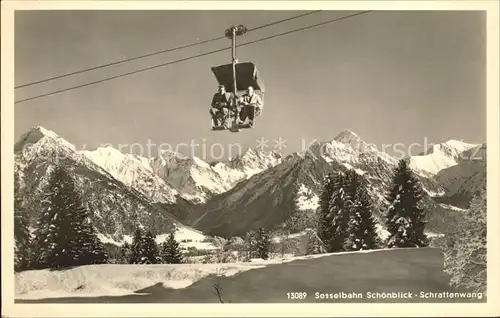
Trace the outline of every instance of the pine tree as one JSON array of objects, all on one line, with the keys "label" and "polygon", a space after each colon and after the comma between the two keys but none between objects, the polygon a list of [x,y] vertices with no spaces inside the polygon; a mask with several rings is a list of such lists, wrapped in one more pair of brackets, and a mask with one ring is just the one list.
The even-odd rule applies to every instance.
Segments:
[{"label": "pine tree", "polygon": [[317,230],[318,236],[321,240],[325,246],[325,247],[328,252],[332,249],[330,247],[332,243],[335,234],[332,230],[332,225],[334,214],[330,210],[330,201],[335,190],[334,186],[335,182],[335,179],[339,177],[338,175],[329,174],[325,178],[323,185],[322,193],[320,194],[318,212],[318,226]]},{"label": "pine tree", "polygon": [[180,244],[176,241],[174,233],[170,233],[170,234],[167,240],[163,243],[161,256],[165,264],[180,264],[182,261],[182,255],[180,247]]},{"label": "pine tree", "polygon": [[387,199],[390,204],[386,216],[386,223],[387,229],[390,234],[387,244],[389,248],[398,247],[423,247],[428,245],[428,240],[424,233],[425,225],[425,215],[424,210],[420,207],[420,203],[423,197],[423,190],[419,181],[407,164],[405,159],[400,160],[393,176],[391,189]]},{"label": "pine tree", "polygon": [[62,166],[56,166],[51,172],[49,177],[48,186],[44,193],[41,203],[41,214],[39,219],[35,228],[35,235],[36,265],[39,269],[48,267],[55,268],[67,266],[71,264],[72,257],[71,252],[75,249],[70,246],[71,231],[70,224],[71,203],[67,195],[72,191],[69,175]]},{"label": "pine tree", "polygon": [[47,259],[51,245],[49,241],[49,229],[52,221],[56,214],[55,210],[51,205],[52,199],[55,195],[54,191],[50,191],[50,187],[58,192],[59,188],[55,188],[54,170],[49,179],[49,190],[45,189],[44,193],[42,193],[40,203],[40,215],[34,227],[33,250],[38,252],[33,254],[32,260],[32,264],[35,269],[47,268]]},{"label": "pine tree", "polygon": [[307,231],[306,232],[306,241],[307,239],[306,245],[307,243],[304,255],[321,254],[327,252],[324,248],[322,243],[317,234],[314,230],[309,230]]},{"label": "pine tree", "polygon": [[15,257],[14,267],[15,271],[22,271],[30,268],[31,247],[32,239],[29,230],[29,223],[26,210],[23,201],[18,183],[16,182],[14,202],[14,227],[15,249],[14,253]]},{"label": "pine tree", "polygon": [[[97,232],[93,224],[90,210],[84,206],[81,196],[76,189],[73,189],[72,196],[73,209],[71,214],[72,218],[71,223],[71,229],[73,230],[73,234],[72,238],[75,244],[72,246],[76,249],[72,252],[76,255],[74,265],[102,264],[107,262],[108,257],[105,251],[102,243],[97,236]],[[73,184],[73,180],[69,181]]]},{"label": "pine tree", "polygon": [[129,264],[141,264],[142,259],[144,255],[143,244],[144,240],[142,234],[142,232],[140,228],[136,228],[131,246],[131,251],[130,255]]},{"label": "pine tree", "polygon": [[348,234],[347,232],[350,215],[351,210],[349,206],[350,199],[347,189],[351,181],[349,177],[339,172],[333,180],[333,188],[334,190],[329,203],[329,211],[332,219],[330,224],[329,233],[330,237],[326,247],[328,252],[336,252],[345,250],[345,242]]},{"label": "pine tree", "polygon": [[371,199],[368,193],[366,180],[360,176],[353,170],[349,170],[347,173],[349,181],[349,186],[347,190],[349,199],[349,214],[350,216],[347,231],[347,235],[345,243],[346,250],[361,250],[374,249],[378,247],[380,243],[380,240],[377,234],[375,225],[377,225],[373,217],[372,212],[373,207]]},{"label": "pine tree", "polygon": [[272,237],[277,237],[279,241],[277,243],[275,246],[275,251],[280,257],[284,257],[285,253],[289,250],[291,243],[290,245],[290,240],[289,236],[290,232],[286,227],[282,228],[278,228],[273,234]]},{"label": "pine tree", "polygon": [[129,264],[129,263],[131,259],[131,246],[128,242],[124,242],[120,249],[120,263],[125,264]]},{"label": "pine tree", "polygon": [[258,255],[256,245],[257,245],[256,240],[256,232],[254,231],[250,231],[245,235],[245,239],[244,239],[247,252],[246,258],[244,259],[248,261],[254,258],[258,257]]},{"label": "pine tree", "polygon": [[474,197],[470,204],[470,208],[462,214],[458,224],[450,232],[451,244],[444,248],[444,260],[445,270],[451,277],[451,284],[457,286],[462,286],[473,289],[474,291],[486,293],[487,281],[487,196],[486,189],[482,189],[482,191]]},{"label": "pine tree", "polygon": [[287,219],[284,224],[284,230],[288,232],[288,234],[290,234],[300,232],[304,230],[310,226],[312,222],[311,223],[310,216],[306,213],[308,212],[297,210],[299,209],[295,209],[290,211],[289,212],[287,218]]},{"label": "pine tree", "polygon": [[37,256],[37,265],[42,268],[47,267],[58,268],[99,263],[105,262],[106,258],[102,244],[98,239],[90,219],[90,213],[82,204],[81,197],[76,189],[74,181],[64,166],[56,166],[51,174],[45,196],[41,202],[42,212],[35,230]]},{"label": "pine tree", "polygon": [[155,240],[155,236],[153,235],[151,231],[148,231],[144,237],[143,239],[143,243],[144,259],[142,263],[152,264],[156,264],[160,262],[159,251],[158,246]]},{"label": "pine tree", "polygon": [[105,251],[102,243],[99,239],[90,217],[90,212],[84,206],[80,204],[79,207],[74,210],[75,213],[73,221],[74,222],[73,227],[75,230],[75,237],[76,243],[75,245],[77,249],[74,253],[78,255],[77,265],[100,264],[106,263],[108,257]]},{"label": "pine tree", "polygon": [[260,258],[265,260],[269,258],[269,253],[271,242],[269,234],[264,228],[260,228],[256,231],[255,240],[255,249],[258,256]]}]

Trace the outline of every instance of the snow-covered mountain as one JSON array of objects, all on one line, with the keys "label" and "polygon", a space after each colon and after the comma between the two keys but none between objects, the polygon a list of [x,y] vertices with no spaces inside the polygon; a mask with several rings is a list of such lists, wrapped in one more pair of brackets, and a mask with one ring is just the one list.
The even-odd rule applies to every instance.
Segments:
[{"label": "snow-covered mountain", "polygon": [[259,151],[250,149],[240,157],[237,157],[227,163],[221,162],[210,164],[197,157],[187,157],[171,151],[162,151],[158,157],[152,158],[149,162],[153,172],[165,180],[174,187],[187,199],[196,204],[204,203],[213,196],[223,193],[235,186],[238,182],[279,163],[281,158],[276,153]]},{"label": "snow-covered mountain", "polygon": [[243,155],[237,156],[229,161],[227,166],[237,171],[240,171],[244,173],[246,178],[250,177],[265,170],[269,168],[277,165],[282,162],[282,157],[279,153],[272,151],[265,151],[249,148]]},{"label": "snow-covered mountain", "polygon": [[247,150],[244,154],[233,159],[228,162],[208,163],[197,157],[188,157],[172,151],[161,151],[157,157],[146,158],[133,154],[125,154],[111,147],[106,147],[91,151],[82,151],[81,153],[119,180],[150,198],[153,202],[166,203],[175,203],[177,197],[181,197],[195,204],[202,204],[215,195],[223,193],[234,187],[237,183],[281,162],[281,156],[273,152],[258,151],[253,149]]},{"label": "snow-covered mountain", "polygon": [[[31,223],[36,222],[38,215],[42,189],[48,180],[49,173],[56,164],[64,164],[75,179],[76,186],[82,196],[83,202],[92,212],[94,222],[100,234],[109,236],[119,241],[124,235],[131,234],[136,226],[152,229],[160,233],[168,233],[176,226],[185,227],[173,217],[180,214],[188,209],[190,205],[179,198],[175,199],[171,194],[172,189],[162,183],[155,186],[162,191],[163,204],[155,204],[144,193],[155,187],[147,185],[144,191],[138,191],[116,178],[110,173],[85,155],[76,151],[74,146],[53,132],[40,127],[35,127],[20,138],[14,147],[15,155],[15,177],[18,181],[19,186],[16,190],[16,194],[20,195],[28,206],[27,211]],[[126,171],[127,164],[121,164],[117,171]],[[126,180],[129,184],[135,181]]]},{"label": "snow-covered mountain", "polygon": [[435,175],[444,169],[446,169],[456,165],[461,161],[463,154],[469,150],[482,146],[477,144],[472,144],[461,141],[453,140],[449,140],[443,143],[434,145],[421,154],[410,158],[410,167],[415,170],[433,175]]},{"label": "snow-covered mountain", "polygon": [[[56,134],[41,127],[36,127],[23,136],[15,146],[16,164],[15,174],[22,184],[21,193],[36,203],[38,190],[47,178],[47,170],[58,162],[65,163],[77,179],[78,187],[85,195],[85,202],[93,212],[102,238],[111,242],[123,242],[137,223],[146,227],[154,226],[158,233],[167,233],[175,227],[185,228],[189,231],[188,225],[207,234],[220,236],[243,235],[248,231],[261,227],[271,228],[285,221],[292,212],[313,213],[317,207],[323,179],[328,172],[342,171],[353,169],[368,180],[369,190],[375,201],[375,217],[381,217],[388,203],[385,198],[397,160],[386,153],[380,152],[351,131],[345,130],[332,140],[314,143],[305,151],[282,158],[278,153],[249,149],[242,155],[225,162],[209,163],[197,157],[188,157],[172,152],[165,151],[152,158],[146,158],[131,154],[124,154],[110,147],[99,148],[93,151],[76,151],[72,145]],[[431,147],[427,154],[409,158],[426,191],[424,203],[429,213],[428,229],[437,234],[460,214],[460,200],[465,201],[486,183],[486,145],[475,145],[452,141]],[[31,214],[36,216],[36,205]]]},{"label": "snow-covered mountain", "polygon": [[94,151],[82,151],[80,152],[93,162],[101,167],[118,180],[140,192],[154,202],[161,203],[176,203],[179,192],[159,176],[155,174],[147,159],[133,154],[124,154],[114,148],[108,147],[99,148]]},{"label": "snow-covered mountain", "polygon": [[486,164],[486,143],[469,149],[461,153],[458,157],[457,164],[447,168],[443,169],[436,174],[435,179],[440,186],[445,190],[445,195],[442,196],[441,201],[463,207],[467,207],[473,196],[477,194],[481,189],[486,187],[486,179],[487,175]]},{"label": "snow-covered mountain", "polygon": [[[388,203],[385,198],[397,160],[385,153],[377,151],[353,132],[346,130],[330,141],[313,143],[305,152],[291,155],[278,164],[237,184],[234,188],[209,200],[203,207],[202,215],[196,220],[187,220],[193,227],[201,229],[211,234],[223,236],[242,235],[246,232],[261,227],[273,227],[285,221],[291,211],[310,211],[316,208],[324,176],[329,172],[353,169],[366,178],[369,184],[369,190],[375,200],[375,216],[380,216]],[[441,187],[431,178],[420,176],[427,193],[423,202],[429,211],[429,227],[432,231],[439,232],[450,218],[449,213],[457,213],[446,205],[435,202],[428,193],[441,193]]]}]

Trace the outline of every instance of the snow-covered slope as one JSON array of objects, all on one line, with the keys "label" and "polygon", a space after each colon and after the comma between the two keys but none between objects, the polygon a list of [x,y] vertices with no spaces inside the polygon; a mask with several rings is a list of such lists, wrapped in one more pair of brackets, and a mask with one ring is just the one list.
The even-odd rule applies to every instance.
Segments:
[{"label": "snow-covered slope", "polygon": [[[36,299],[66,297],[86,297],[130,295],[141,295],[139,291],[160,284],[164,287],[175,289],[182,289],[210,275],[222,275],[229,277],[240,273],[274,264],[283,264],[299,260],[316,259],[326,257],[346,255],[348,253],[339,253],[335,254],[327,254],[268,259],[254,259],[250,262],[202,264],[132,264],[114,264],[81,266],[63,271],[37,270],[24,271],[15,274],[15,298],[20,299]],[[372,250],[356,253],[372,253],[377,252]]]},{"label": "snow-covered slope", "polygon": [[195,264],[176,264],[132,265],[113,264],[80,266],[63,271],[33,270],[16,273],[15,280],[15,294],[17,299],[36,299],[64,297],[95,297],[100,296],[140,294],[136,292],[159,283],[166,287],[177,289],[184,288],[209,275],[217,274],[223,271],[227,276],[253,269],[263,267],[272,262],[263,262],[256,263]]},{"label": "snow-covered slope", "polygon": [[83,202],[92,213],[92,217],[97,230],[104,235],[108,235],[117,240],[121,239],[124,235],[131,234],[136,226],[142,226],[146,228],[153,228],[160,233],[168,233],[177,224],[182,225],[172,216],[182,214],[187,205],[167,200],[161,205],[153,203],[148,197],[132,188],[115,178],[103,168],[92,161],[87,156],[75,151],[75,147],[53,132],[40,127],[35,127],[21,137],[15,145],[15,177],[18,181],[19,187],[15,189],[27,205],[27,210],[32,224],[36,222],[40,209],[41,194],[47,182],[51,169],[57,164],[65,165],[69,173],[73,176],[78,190],[81,194]]},{"label": "snow-covered slope", "polygon": [[448,140],[446,142],[432,146],[425,152],[417,156],[410,157],[410,167],[417,171],[435,175],[444,169],[457,165],[460,161],[464,152],[482,145],[472,144],[455,140]]},{"label": "snow-covered slope", "polygon": [[168,203],[175,203],[179,192],[154,173],[153,169],[149,165],[148,159],[132,154],[124,154],[112,147],[103,147],[93,151],[82,151],[81,153],[108,172],[116,179],[133,188],[150,198],[153,202]]},{"label": "snow-covered slope", "polygon": [[319,204],[319,199],[318,195],[311,190],[307,188],[304,184],[299,184],[295,200],[296,206],[299,211],[314,211],[318,208]]},{"label": "snow-covered slope", "polygon": [[486,153],[486,143],[465,151],[461,153],[457,164],[448,168],[442,170],[434,177],[439,185],[445,190],[445,194],[441,198],[444,202],[454,204],[463,207],[467,207],[472,198],[482,189],[486,187],[486,181],[487,173],[486,166],[487,162]]},{"label": "snow-covered slope", "polygon": [[[211,274],[222,276],[220,297],[227,303],[285,303],[283,295],[292,290],[299,290],[308,294],[307,302],[318,292],[343,294],[377,292],[396,293],[400,292],[417,294],[423,291],[427,293],[460,292],[465,296],[459,301],[468,302],[475,301],[463,291],[449,286],[449,278],[442,272],[443,256],[441,250],[436,248],[402,248],[400,249],[372,250],[329,254],[313,255],[282,260],[275,259],[244,263],[208,264],[120,265],[111,264],[82,266],[63,271],[53,271],[43,270],[22,272],[15,275],[15,293],[16,301],[34,299],[33,302],[43,302],[38,298],[48,298],[52,297],[60,299],[45,299],[45,303],[63,302],[68,303],[152,303],[156,302],[183,303],[219,303],[220,301],[214,290],[214,277],[207,277]],[[316,300],[322,302],[354,302],[351,298],[328,299]],[[360,299],[364,302],[395,302],[389,297],[382,299]],[[123,295],[128,293],[128,297],[97,297],[105,295]],[[449,299],[441,298],[432,301],[449,302]],[[95,297],[84,299],[75,299],[82,296]],[[67,299],[61,297],[76,297]]]}]

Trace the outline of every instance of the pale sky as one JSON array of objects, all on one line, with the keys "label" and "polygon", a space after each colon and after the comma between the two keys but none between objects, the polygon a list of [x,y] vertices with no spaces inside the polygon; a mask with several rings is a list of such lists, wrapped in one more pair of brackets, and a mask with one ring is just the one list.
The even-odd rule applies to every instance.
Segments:
[{"label": "pale sky", "polygon": [[[115,146],[136,144],[168,144],[174,149],[177,145],[195,143],[195,155],[203,157],[213,143],[221,144],[227,156],[230,143],[239,143],[243,149],[256,146],[259,138],[270,140],[267,150],[272,150],[276,139],[286,139],[285,155],[298,150],[315,140],[330,140],[345,128],[354,131],[364,140],[375,145],[438,142],[455,139],[473,143],[486,142],[486,39],[485,13],[479,12],[423,11],[391,12],[378,11],[327,25],[238,48],[238,60],[255,62],[266,87],[263,116],[257,118],[255,129],[238,132],[210,132],[209,103],[218,85],[209,67],[230,62],[230,50],[220,53],[15,105],[15,138],[34,126],[42,126],[57,133],[80,149],[93,149],[106,142]],[[232,24],[243,24],[250,28],[299,14],[294,11],[19,11],[16,15],[15,84],[19,85],[45,78],[122,59],[221,36]],[[228,46],[231,42],[227,39],[17,90],[16,100],[80,84]],[[350,14],[355,11],[324,11],[306,17],[252,32],[238,38],[240,43]],[[180,145],[176,150],[189,155],[188,147]],[[129,151],[149,156],[136,147]],[[219,157],[220,147],[212,154]]]}]

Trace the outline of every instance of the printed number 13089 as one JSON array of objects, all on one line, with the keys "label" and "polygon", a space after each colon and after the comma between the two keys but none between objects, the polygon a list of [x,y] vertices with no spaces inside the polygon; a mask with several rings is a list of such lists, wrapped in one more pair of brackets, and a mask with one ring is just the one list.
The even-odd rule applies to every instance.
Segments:
[{"label": "printed number 13089", "polygon": [[306,299],[307,295],[307,293],[305,292],[291,292],[293,293],[288,293],[286,294],[288,299],[295,300],[301,300]]}]

